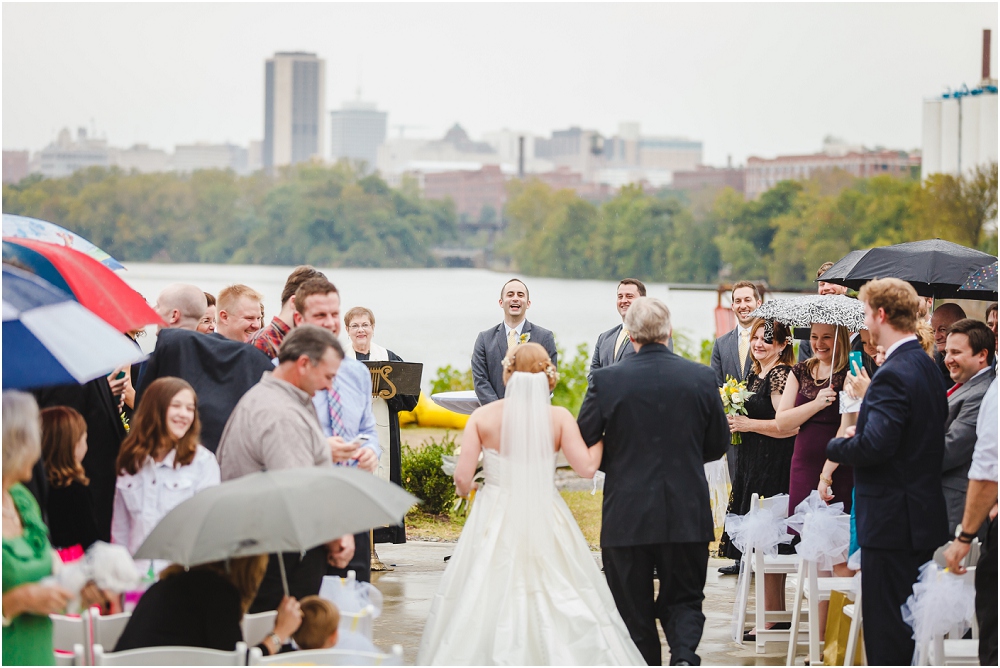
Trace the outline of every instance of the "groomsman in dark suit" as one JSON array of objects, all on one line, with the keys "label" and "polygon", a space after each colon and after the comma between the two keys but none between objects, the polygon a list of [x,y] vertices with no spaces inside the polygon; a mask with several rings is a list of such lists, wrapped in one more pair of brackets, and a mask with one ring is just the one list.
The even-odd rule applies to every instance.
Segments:
[{"label": "groomsman in dark suit", "polygon": [[[603,439],[605,449],[601,468],[606,474],[602,517],[601,544],[607,582],[631,637],[649,665],[661,665],[661,647],[655,621],[658,617],[668,643],[672,665],[699,665],[697,650],[706,619],[702,611],[708,559],[708,543],[715,538],[704,464],[722,457],[730,434],[711,370],[668,351],[666,344],[671,335],[670,312],[662,301],[642,296],[633,302],[624,321],[637,353],[612,366],[595,370],[577,420],[586,444],[592,445]],[[659,576],[659,593],[654,599],[654,567]]]},{"label": "groomsman in dark suit", "polygon": [[502,288],[499,303],[504,313],[504,321],[498,325],[482,332],[477,336],[472,359],[472,369],[475,391],[481,405],[503,398],[505,393],[502,362],[509,348],[529,341],[543,345],[553,364],[558,367],[557,354],[553,333],[526,320],[526,313],[531,304],[527,286],[519,279],[510,279]]},{"label": "groomsman in dark suit", "polygon": [[864,634],[869,665],[907,665],[912,661],[914,649],[912,630],[902,619],[901,607],[911,593],[921,566],[932,558],[935,550],[948,540],[947,519],[941,472],[948,405],[939,372],[915,336],[919,298],[911,285],[898,279],[888,278],[867,282],[858,298],[864,303],[865,321],[873,343],[885,348],[885,361],[871,380],[855,427],[848,428],[845,437],[832,439],[826,448],[829,460],[854,467],[857,534],[861,549]]},{"label": "groomsman in dark suit", "polygon": [[948,405],[943,465],[943,489],[948,515],[949,535],[953,535],[957,527],[962,521],[973,453],[975,447],[977,418],[983,397],[996,375],[990,363],[990,354],[995,345],[995,336],[984,322],[967,318],[958,321],[951,326],[946,340],[945,361],[954,385],[947,391]]},{"label": "groomsman in dark suit", "polygon": [[[601,334],[598,338],[595,348],[590,371],[609,366],[635,353],[628,337],[628,331],[624,328],[624,324],[620,324],[615,327]],[[625,315],[633,300],[641,296],[646,296],[646,289],[643,283],[637,279],[627,278],[621,280],[618,286],[616,303],[617,309],[624,323]]]},{"label": "groomsman in dark suit", "polygon": [[[737,320],[737,327],[717,339],[714,343],[711,358],[711,366],[715,374],[716,383],[720,387],[726,382],[726,378],[730,376],[739,381],[744,381],[751,371],[753,359],[750,353],[750,326],[754,319],[749,315],[760,306],[762,302],[760,294],[755,284],[748,281],[741,281],[734,284],[731,294],[732,308]],[[728,444],[726,453],[730,479],[734,481],[738,454],[734,445]]]}]

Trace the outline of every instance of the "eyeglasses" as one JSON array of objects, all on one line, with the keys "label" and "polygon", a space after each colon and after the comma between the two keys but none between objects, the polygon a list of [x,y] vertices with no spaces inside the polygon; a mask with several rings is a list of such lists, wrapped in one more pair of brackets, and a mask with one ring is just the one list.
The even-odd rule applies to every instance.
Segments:
[{"label": "eyeglasses", "polygon": [[372,330],[372,325],[368,323],[362,324],[353,323],[347,327],[351,331],[355,331],[363,329],[364,330]]}]

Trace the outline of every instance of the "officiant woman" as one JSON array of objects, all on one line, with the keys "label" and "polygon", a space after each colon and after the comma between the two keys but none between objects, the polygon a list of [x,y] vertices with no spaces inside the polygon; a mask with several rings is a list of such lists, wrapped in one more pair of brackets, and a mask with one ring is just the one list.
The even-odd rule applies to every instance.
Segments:
[{"label": "officiant woman", "polygon": [[[389,399],[372,398],[373,411],[376,422],[379,440],[384,448],[377,471],[378,476],[401,486],[401,445],[398,412],[414,410],[418,401],[418,395],[397,395]],[[403,362],[401,357],[374,342],[375,316],[370,309],[361,306],[350,309],[343,318],[351,344],[347,353],[360,361],[382,361]],[[405,543],[405,530],[402,525],[375,529],[375,542]]]}]

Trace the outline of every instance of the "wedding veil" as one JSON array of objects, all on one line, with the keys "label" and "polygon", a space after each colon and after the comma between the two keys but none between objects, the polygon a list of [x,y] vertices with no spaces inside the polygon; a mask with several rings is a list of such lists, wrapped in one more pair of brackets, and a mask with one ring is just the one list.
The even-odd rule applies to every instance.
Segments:
[{"label": "wedding veil", "polygon": [[553,447],[548,378],[544,373],[514,372],[507,384],[501,435],[501,456],[507,463],[501,485],[509,492],[508,510],[510,521],[504,523],[512,530],[508,538],[519,545],[525,556],[548,556],[553,535],[552,516],[555,453]]}]

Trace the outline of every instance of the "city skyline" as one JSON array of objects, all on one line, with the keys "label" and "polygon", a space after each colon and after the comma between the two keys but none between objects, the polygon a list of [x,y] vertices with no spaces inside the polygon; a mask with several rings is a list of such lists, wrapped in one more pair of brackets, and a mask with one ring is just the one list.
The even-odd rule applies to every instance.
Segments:
[{"label": "city skyline", "polygon": [[92,127],[118,147],[141,143],[160,148],[203,141],[244,145],[264,138],[264,61],[280,50],[311,51],[327,61],[325,122],[344,100],[354,100],[360,79],[363,97],[389,113],[389,134],[434,138],[458,121],[475,137],[506,128],[547,137],[551,131],[576,125],[613,136],[622,121],[637,121],[648,134],[689,137],[703,142],[706,164],[745,163],[747,157],[815,151],[828,133],[855,143],[911,150],[921,145],[921,101],[946,89],[978,84],[982,28],[997,30],[997,5],[529,5],[8,5],[4,5],[4,57],[3,148],[37,151],[53,140],[62,127]]}]

